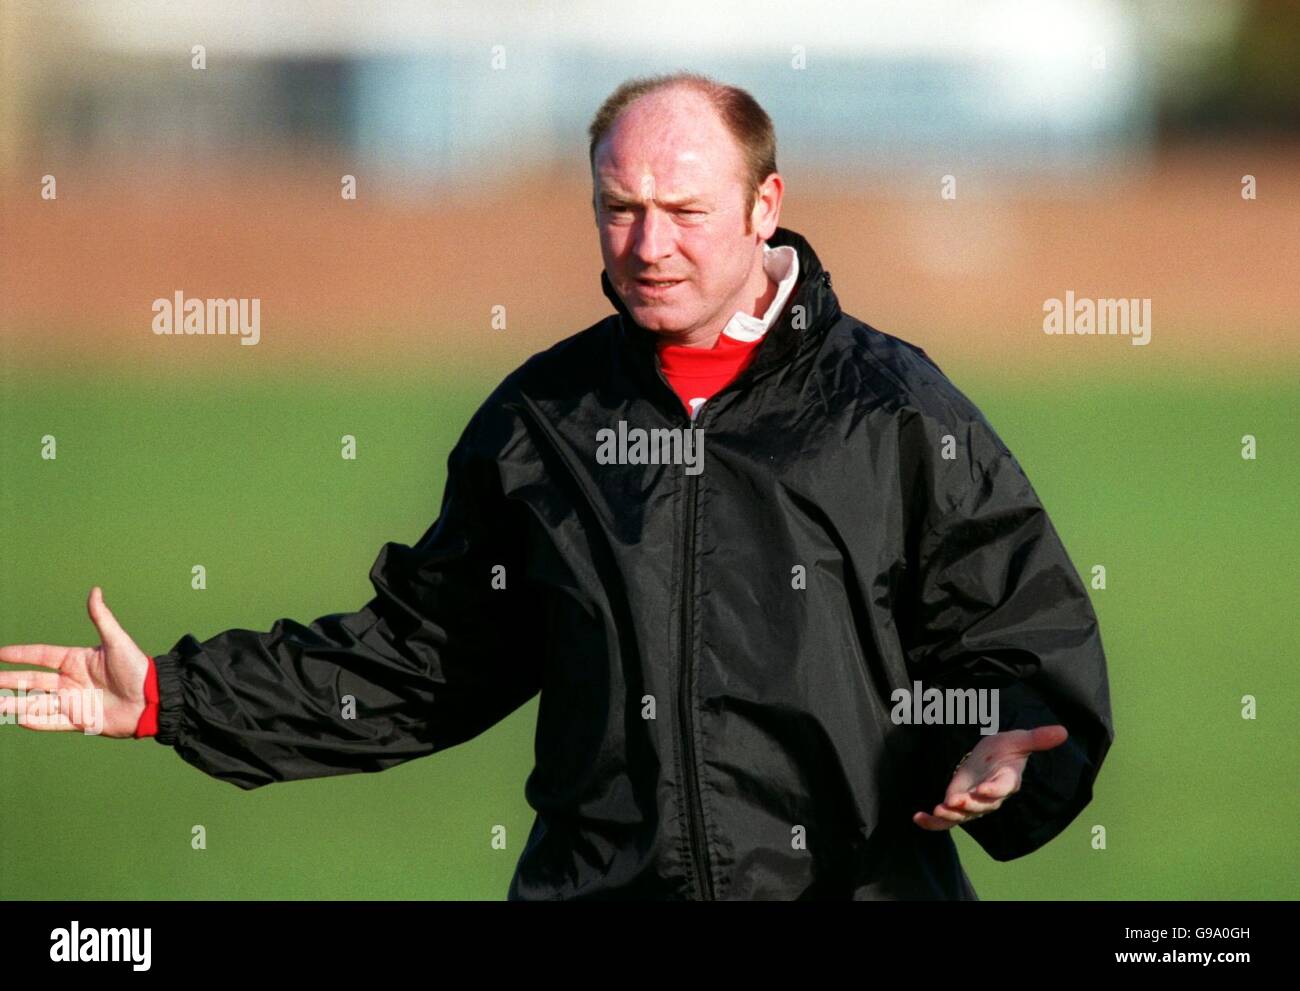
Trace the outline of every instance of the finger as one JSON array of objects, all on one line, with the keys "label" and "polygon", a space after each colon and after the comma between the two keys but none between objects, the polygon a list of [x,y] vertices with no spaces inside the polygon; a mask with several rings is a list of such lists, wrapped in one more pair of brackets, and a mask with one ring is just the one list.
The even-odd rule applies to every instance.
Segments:
[{"label": "finger", "polygon": [[1014,750],[1018,753],[1030,753],[1052,749],[1064,743],[1069,736],[1068,731],[1063,725],[1055,724],[1048,726],[1038,727],[1028,731],[1023,731],[1025,736]]},{"label": "finger", "polygon": [[19,671],[0,671],[0,689],[36,689],[42,691],[56,691],[59,685],[60,677],[57,673],[51,672]]},{"label": "finger", "polygon": [[935,807],[932,814],[933,816],[950,822],[956,824],[960,824],[966,818],[966,814],[958,810],[951,808],[945,804],[940,804]]},{"label": "finger", "polygon": [[70,720],[57,693],[36,693],[20,696],[0,696],[0,715],[13,715],[18,724],[30,729],[45,730],[76,729],[76,725]]},{"label": "finger", "polygon": [[0,662],[15,664],[33,664],[52,668],[58,670],[71,648],[44,644],[0,646]]},{"label": "finger", "polygon": [[913,817],[913,822],[921,828],[931,831],[940,831],[952,828],[954,823],[941,819],[935,817],[923,812],[918,812]]},{"label": "finger", "polygon": [[949,800],[945,804],[949,807],[962,812],[973,813],[985,813],[994,810],[1000,806],[1001,799],[990,801],[982,801],[968,793]]},{"label": "finger", "polygon": [[102,590],[99,586],[94,586],[91,591],[87,603],[88,612],[105,645],[131,640],[129,636],[117,621],[114,615],[104,601]]},{"label": "finger", "polygon": [[0,714],[6,714],[11,713],[22,714],[28,711],[35,711],[45,707],[54,708],[58,706],[56,693],[39,692],[17,695],[0,695]]},{"label": "finger", "polygon": [[24,728],[36,731],[54,732],[78,730],[80,728],[75,724],[64,714],[33,716],[23,716],[18,718],[18,724]]}]

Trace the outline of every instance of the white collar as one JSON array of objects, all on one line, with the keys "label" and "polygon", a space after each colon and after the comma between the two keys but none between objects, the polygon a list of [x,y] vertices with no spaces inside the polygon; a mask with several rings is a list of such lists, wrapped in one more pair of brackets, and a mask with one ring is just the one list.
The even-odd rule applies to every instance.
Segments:
[{"label": "white collar", "polygon": [[751,342],[762,338],[781,312],[798,276],[798,256],[794,247],[787,245],[774,248],[764,242],[764,269],[767,275],[778,283],[777,292],[762,319],[738,310],[721,332],[732,339],[744,342]]}]

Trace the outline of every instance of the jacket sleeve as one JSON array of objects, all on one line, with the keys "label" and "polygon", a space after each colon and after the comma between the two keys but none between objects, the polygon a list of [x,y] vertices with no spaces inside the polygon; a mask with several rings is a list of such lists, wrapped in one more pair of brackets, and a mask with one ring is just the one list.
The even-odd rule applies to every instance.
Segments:
[{"label": "jacket sleeve", "polygon": [[375,595],[360,611],[325,615],[306,626],[287,618],[277,620],[267,632],[231,629],[200,643],[189,634],[156,660],[160,702],[156,740],[207,774],[248,790],[273,782],[381,770],[464,742],[501,720],[541,689],[533,654],[523,649],[531,620],[522,586],[522,511],[503,497],[494,455],[478,443],[481,409],[450,455],[440,516],[414,546],[391,542],[383,546],[369,574]]},{"label": "jacket sleeve", "polygon": [[[977,409],[959,394],[946,423],[918,416],[911,438],[917,451],[912,505],[921,505],[907,569],[911,574],[903,631],[910,673],[926,688],[998,688],[999,731],[1064,724],[1070,737],[1058,747],[1029,755],[1020,788],[997,810],[962,826],[992,858],[1003,862],[1032,852],[1061,832],[1090,801],[1100,766],[1114,738],[1105,658],[1097,619],[1086,590],[1055,529],[1022,468]],[[925,727],[926,778],[936,804],[942,801],[957,764],[982,738],[978,724]],[[956,443],[956,456],[946,461],[940,454],[945,433]]]}]

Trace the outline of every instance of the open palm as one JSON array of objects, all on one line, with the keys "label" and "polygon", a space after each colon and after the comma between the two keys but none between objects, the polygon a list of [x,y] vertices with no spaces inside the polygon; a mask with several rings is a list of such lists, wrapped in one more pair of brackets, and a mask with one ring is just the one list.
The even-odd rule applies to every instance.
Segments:
[{"label": "open palm", "polygon": [[1027,730],[1011,730],[983,737],[955,772],[946,792],[945,799],[930,813],[918,812],[912,817],[915,824],[926,830],[940,831],[975,820],[1002,807],[1007,798],[1019,791],[1027,761],[1033,753],[1052,749],[1064,743],[1069,734],[1063,725],[1056,724]]},{"label": "open palm", "polygon": [[[102,590],[97,586],[91,590],[87,603],[88,612],[102,640],[98,647],[70,647],[39,644],[0,646],[0,663],[38,665],[48,671],[0,671],[0,688],[21,691],[20,695],[0,695],[0,714],[14,719],[25,728],[50,731],[98,731],[109,737],[132,737],[145,706],[144,681],[150,660],[120,625],[103,600]],[[95,728],[91,724],[97,713],[102,713],[102,724]]]}]

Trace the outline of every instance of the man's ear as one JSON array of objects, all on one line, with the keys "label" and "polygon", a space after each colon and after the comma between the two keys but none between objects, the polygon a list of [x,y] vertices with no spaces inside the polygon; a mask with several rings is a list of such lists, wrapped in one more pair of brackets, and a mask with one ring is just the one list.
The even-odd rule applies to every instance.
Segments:
[{"label": "man's ear", "polygon": [[784,189],[784,182],[779,173],[772,172],[759,187],[749,219],[759,235],[759,239],[764,241],[770,238],[777,228]]}]

